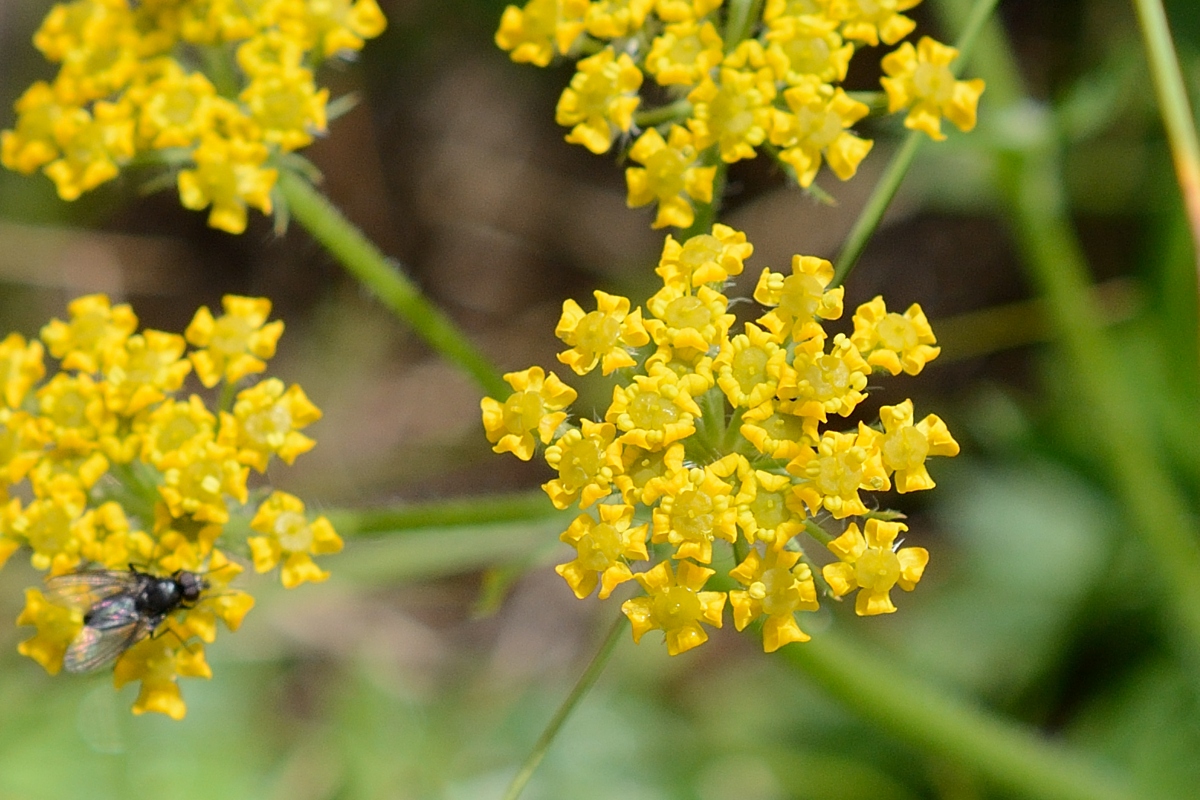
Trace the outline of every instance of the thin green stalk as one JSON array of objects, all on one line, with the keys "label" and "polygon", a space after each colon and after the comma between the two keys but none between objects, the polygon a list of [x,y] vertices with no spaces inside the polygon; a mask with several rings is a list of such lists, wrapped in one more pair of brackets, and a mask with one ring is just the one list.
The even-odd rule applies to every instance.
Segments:
[{"label": "thin green stalk", "polygon": [[790,645],[781,650],[787,659],[856,714],[922,751],[938,755],[977,772],[995,786],[1038,800],[1134,800],[1141,797],[1123,776],[1027,728],[997,716],[967,700],[960,699],[898,670],[896,665],[847,640],[830,630],[808,642]]},{"label": "thin green stalk", "polygon": [[504,794],[502,800],[516,800],[530,780],[563,725],[582,699],[592,687],[607,664],[625,628],[627,619],[624,614],[618,614],[600,647],[575,685],[544,730]]},{"label": "thin green stalk", "polygon": [[691,114],[692,104],[685,97],[666,105],[639,111],[634,114],[634,123],[639,128],[647,128],[670,122],[681,122]]},{"label": "thin green stalk", "polygon": [[350,222],[318,191],[304,179],[285,170],[280,173],[278,184],[291,215],[342,264],[345,269],[372,291],[385,306],[408,324],[433,349],[464,370],[491,396],[506,397],[512,390],[503,380],[495,367],[451,320],[431,303],[402,271],[396,262],[388,258]]},{"label": "thin green stalk", "polygon": [[1200,278],[1200,146],[1193,115],[1163,6],[1159,0],[1133,0],[1147,51],[1152,76],[1190,226],[1198,274]]},{"label": "thin green stalk", "polygon": [[728,9],[724,40],[725,50],[729,52],[735,49],[740,42],[746,39],[751,35],[761,16],[761,10],[762,0],[730,0],[727,5]]},{"label": "thin green stalk", "polygon": [[328,510],[323,513],[341,534],[362,536],[380,533],[388,533],[437,527],[480,525],[508,522],[544,520],[564,513],[554,508],[541,490],[503,495],[479,496],[427,502],[407,503],[385,508]]},{"label": "thin green stalk", "polygon": [[[832,286],[841,285],[852,270],[875,231],[913,161],[916,154],[926,135],[914,130],[906,138],[889,163],[882,176],[855,222],[837,259]],[[998,0],[977,0],[956,44],[960,55],[950,70],[957,78],[968,59],[979,35],[994,10]]]}]

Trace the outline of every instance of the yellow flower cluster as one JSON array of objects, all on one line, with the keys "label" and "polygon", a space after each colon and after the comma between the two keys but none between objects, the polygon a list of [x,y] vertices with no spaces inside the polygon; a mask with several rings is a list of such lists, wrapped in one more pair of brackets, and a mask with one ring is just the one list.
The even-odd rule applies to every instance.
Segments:
[{"label": "yellow flower cluster", "polygon": [[[619,139],[635,165],[626,169],[629,207],[658,203],[654,227],[688,227],[694,222],[694,202],[711,203],[717,163],[753,158],[761,147],[778,159],[803,187],[811,186],[823,162],[843,181],[852,177],[873,144],[849,130],[870,111],[867,105],[849,96],[841,87],[855,51],[862,46],[893,45],[911,33],[916,23],[902,14],[921,0],[765,0],[759,18],[745,18],[754,4],[742,0],[529,0],[523,8],[508,6],[494,40],[516,60],[546,67],[556,55],[586,55],[557,106],[556,122],[571,128],[566,140],[602,155]],[[890,113],[910,109],[904,125],[941,140],[940,120],[943,116],[964,131],[973,129],[982,80],[956,81],[948,66],[958,52],[925,37],[915,49],[908,42],[882,60]],[[647,73],[657,86],[649,95],[667,100],[661,107],[645,108],[640,92]]]},{"label": "yellow flower cluster", "polygon": [[[325,517],[309,520],[300,499],[251,479],[251,470],[262,475],[273,457],[290,464],[315,443],[300,430],[322,416],[300,388],[269,377],[238,390],[238,385],[265,369],[284,327],[281,321],[268,322],[271,306],[267,299],[225,296],[221,317],[202,307],[183,335],[147,329],[137,333],[138,320],[129,305],[112,305],[105,295],[89,295],[71,302],[68,321],[52,320],[34,341],[12,332],[0,345],[0,566],[25,547],[35,568],[56,576],[101,569],[169,576],[184,571],[201,573],[207,585],[198,602],[171,615],[160,634],[136,643],[116,661],[115,684],[142,681],[134,712],[156,711],[179,719],[186,711],[175,677],[210,675],[202,646],[215,640],[217,619],[236,630],[254,598],[227,585],[242,569],[230,556],[245,556],[260,573],[280,567],[285,587],[327,578],[311,556],[340,551],[342,542]],[[30,588],[18,624],[37,626],[37,634],[18,648],[53,674],[62,668],[65,651],[83,630],[85,609],[55,604],[53,594]],[[220,388],[221,405],[214,412],[198,393],[182,394],[190,374],[208,389]],[[60,363],[47,380],[45,351]]]},{"label": "yellow flower cluster", "polygon": [[55,183],[60,198],[69,201],[115,177],[130,161],[165,165],[175,172],[182,205],[192,210],[210,208],[209,225],[235,234],[245,230],[248,206],[270,214],[279,156],[306,145],[325,130],[328,89],[317,89],[313,72],[324,59],[358,50],[386,26],[376,0],[75,0],[54,5],[34,37],[34,45],[60,69],[52,82],[35,82],[16,102],[16,128],[0,132],[0,164],[26,175],[40,169]]},{"label": "yellow flower cluster", "polygon": [[[567,299],[555,334],[568,346],[557,358],[579,376],[597,368],[616,379],[603,421],[571,420],[568,410],[577,393],[553,374],[536,367],[504,376],[514,391],[505,401],[483,398],[483,423],[494,450],[529,460],[543,444],[545,460],[558,476],[543,486],[555,507],[583,510],[561,536],[576,555],[556,569],[580,599],[597,589],[602,600],[626,581],[636,580],[644,594],[623,603],[636,640],[653,628],[663,630],[670,654],[683,652],[707,640],[703,624],[719,627],[728,601],[738,631],[761,619],[765,650],[806,639],[794,612],[817,609],[820,593],[840,597],[857,591],[856,610],[861,616],[893,612],[891,589],[913,590],[929,558],[923,547],[897,548],[896,537],[907,528],[891,514],[870,511],[863,492],[930,490],[934,485],[925,465],[928,457],[957,455],[958,445],[937,415],[916,419],[911,400],[879,409],[879,423],[846,423],[863,401],[872,371],[915,374],[940,353],[928,322],[916,304],[902,314],[889,311],[879,297],[854,312],[852,333],[829,336],[822,323],[842,317],[842,289],[830,287],[834,268],[823,259],[795,255],[789,275],[763,270],[753,296],[767,310],[737,334],[724,288],[753,252],[743,233],[720,224],[681,243],[668,235],[657,271],[663,287],[636,310],[626,298],[595,291],[596,310],[587,312]],[[727,593],[705,589],[719,561],[735,564],[726,574],[742,588]],[[826,545],[833,557],[820,566],[801,547],[805,537]],[[863,518],[834,534],[825,528],[851,517]],[[713,553],[718,539],[730,545],[731,558]]]}]

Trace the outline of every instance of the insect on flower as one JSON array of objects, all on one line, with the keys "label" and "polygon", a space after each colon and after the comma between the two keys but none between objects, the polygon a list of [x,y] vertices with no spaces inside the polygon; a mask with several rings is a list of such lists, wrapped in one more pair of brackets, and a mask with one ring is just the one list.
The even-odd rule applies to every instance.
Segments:
[{"label": "insect on flower", "polygon": [[166,578],[141,572],[131,567],[129,571],[89,570],[57,576],[47,581],[47,599],[83,611],[85,624],[65,652],[63,666],[66,671],[76,673],[92,671],[111,663],[132,646],[154,632],[168,615],[177,609],[191,607],[209,585],[199,574],[181,570]]}]

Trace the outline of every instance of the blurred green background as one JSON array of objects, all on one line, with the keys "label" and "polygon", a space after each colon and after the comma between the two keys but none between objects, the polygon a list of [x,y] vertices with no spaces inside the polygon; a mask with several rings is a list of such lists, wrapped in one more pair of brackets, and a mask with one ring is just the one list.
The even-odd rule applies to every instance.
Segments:
[{"label": "blurred green background", "polygon": [[[921,302],[945,350],[919,378],[881,381],[874,404],[914,397],[919,412],[942,415],[964,448],[960,457],[935,463],[936,492],[887,499],[909,515],[909,541],[932,550],[927,577],[893,617],[857,619],[845,608],[825,609],[805,628],[847,630],[910,671],[1130,772],[1153,798],[1200,798],[1200,695],[1160,611],[1155,571],[1112,495],[1098,439],[1124,435],[1091,427],[1012,239],[996,166],[1046,114],[1057,123],[1072,219],[1087,253],[1117,369],[1131,381],[1161,456],[1194,510],[1178,524],[1194,529],[1200,470],[1195,264],[1132,10],[1123,0],[1001,1],[998,18],[1017,57],[1030,99],[998,111],[984,94],[977,132],[925,147],[847,287],[848,306],[883,293],[892,309]],[[50,677],[14,648],[28,632],[0,624],[0,800],[55,798],[497,798],[617,612],[616,603],[577,602],[553,571],[562,519],[544,522],[429,530],[350,540],[328,583],[286,593],[251,575],[243,583],[259,600],[242,630],[211,647],[212,681],[184,680],[185,721],[130,716],[131,688],[114,694],[108,675]],[[391,25],[353,64],[325,70],[325,85],[361,101],[306,153],[325,174],[324,191],[506,370],[553,364],[561,301],[602,289],[645,299],[662,239],[647,210],[627,211],[621,169],[563,141],[552,109],[573,68],[515,66],[490,41],[504,4],[490,0],[380,0]],[[324,511],[536,488],[547,468],[491,454],[480,427],[477,388],[406,332],[297,227],[279,239],[261,216],[238,238],[208,228],[169,191],[145,196],[130,174],[68,205],[58,201],[48,180],[0,172],[0,330],[32,336],[75,295],[99,290],[132,303],[144,326],[181,331],[199,304],[216,305],[224,292],[270,296],[287,327],[272,373],[301,384],[326,417],[310,429],[319,447],[271,480]],[[911,748],[840,707],[787,662],[727,625],[706,646],[672,659],[651,635],[639,648],[623,640],[602,678],[562,733],[524,796],[535,799],[854,800],[1005,797],[968,770]],[[837,205],[820,204],[798,190],[764,157],[733,167],[724,222],[745,231],[757,250],[734,294],[748,295],[763,267],[785,268],[793,253],[833,257],[901,133],[893,120],[863,124],[877,146],[852,182],[818,179]],[[12,102],[30,82],[53,74],[28,41],[50,4],[38,0],[0,0],[0,128],[12,125]],[[1200,3],[1167,3],[1193,103],[1200,97]],[[37,576],[18,556],[0,574],[0,620],[14,619]],[[915,10],[921,31],[952,42],[930,1]],[[598,385],[583,383],[580,408],[607,402]],[[866,54],[849,88],[875,88]]]}]

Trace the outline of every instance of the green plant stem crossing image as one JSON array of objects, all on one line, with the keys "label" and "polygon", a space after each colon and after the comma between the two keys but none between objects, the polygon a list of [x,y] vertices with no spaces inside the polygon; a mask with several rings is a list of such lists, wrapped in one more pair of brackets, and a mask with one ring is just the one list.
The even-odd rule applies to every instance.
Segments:
[{"label": "green plant stem crossing image", "polygon": [[0,8],[0,619],[0,798],[620,798],[1188,800],[1200,783],[1200,425],[1200,156],[1196,114],[1200,12],[1187,2],[1084,0],[1042,5],[1009,0],[13,0]]}]

